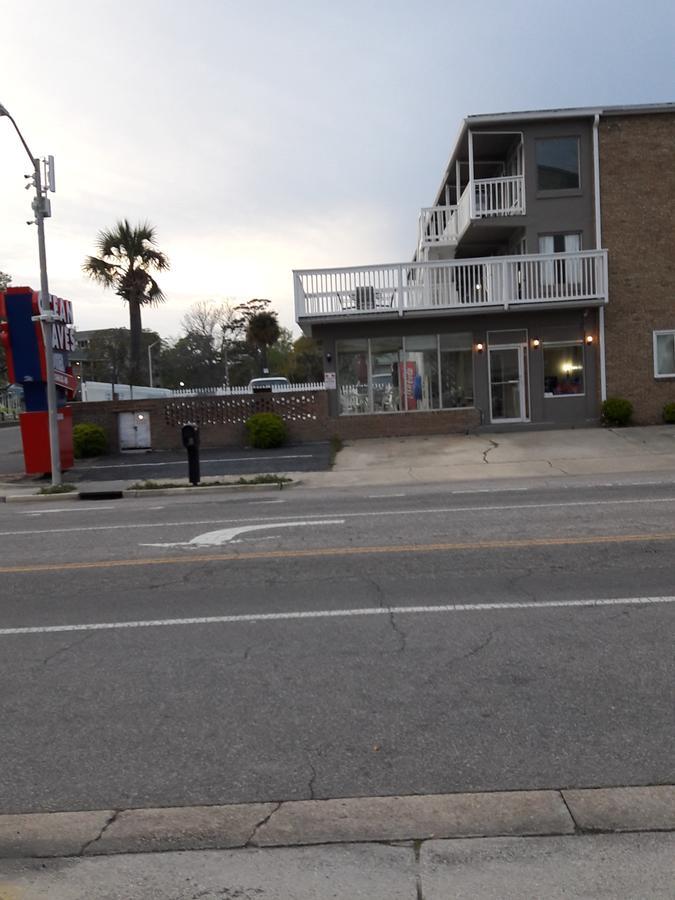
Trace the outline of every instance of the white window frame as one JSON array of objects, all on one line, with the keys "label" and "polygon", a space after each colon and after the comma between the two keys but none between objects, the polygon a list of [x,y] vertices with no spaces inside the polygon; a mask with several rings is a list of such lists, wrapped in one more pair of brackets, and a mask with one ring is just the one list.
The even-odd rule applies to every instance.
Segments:
[{"label": "white window frame", "polygon": [[657,379],[675,379],[675,372],[660,374],[658,370],[657,341],[657,337],[663,335],[672,335],[675,343],[675,328],[671,329],[653,330],[653,351],[654,377]]}]

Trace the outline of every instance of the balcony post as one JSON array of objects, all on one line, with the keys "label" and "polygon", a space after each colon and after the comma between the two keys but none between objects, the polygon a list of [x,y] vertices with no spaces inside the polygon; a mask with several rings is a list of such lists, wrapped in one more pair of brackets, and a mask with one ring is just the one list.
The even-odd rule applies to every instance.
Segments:
[{"label": "balcony post", "polygon": [[473,146],[473,133],[469,128],[468,135],[469,179],[469,191],[470,189],[469,201],[470,219],[475,219],[475,200],[473,183],[474,181],[474,169]]},{"label": "balcony post", "polygon": [[402,265],[399,265],[398,270],[398,292],[397,303],[398,313],[400,317],[403,315],[404,304],[403,297],[403,290],[404,270]]}]

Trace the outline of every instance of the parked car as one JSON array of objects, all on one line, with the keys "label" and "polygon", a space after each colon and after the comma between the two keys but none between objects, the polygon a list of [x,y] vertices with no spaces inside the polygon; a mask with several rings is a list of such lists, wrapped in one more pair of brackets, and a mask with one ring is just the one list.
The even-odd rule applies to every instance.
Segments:
[{"label": "parked car", "polygon": [[265,377],[254,378],[250,381],[248,386],[250,390],[272,389],[275,387],[281,387],[290,385],[290,381],[286,378],[281,376],[269,376]]}]

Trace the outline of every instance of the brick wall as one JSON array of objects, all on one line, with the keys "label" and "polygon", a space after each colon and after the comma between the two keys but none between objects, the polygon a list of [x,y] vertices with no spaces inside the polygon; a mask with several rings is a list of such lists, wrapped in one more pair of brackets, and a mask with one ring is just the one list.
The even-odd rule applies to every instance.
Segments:
[{"label": "brick wall", "polygon": [[475,430],[481,422],[478,410],[469,409],[353,416],[333,418],[329,416],[327,391],[308,391],[239,397],[204,397],[80,403],[72,404],[74,425],[85,422],[99,424],[106,432],[111,450],[118,450],[118,415],[122,412],[142,412],[150,415],[151,440],[153,449],[181,449],[180,426],[188,421],[200,425],[201,446],[206,448],[239,447],[246,445],[244,422],[254,412],[276,412],[286,421],[291,442],[327,440],[334,436],[348,439],[452,433],[462,433]]},{"label": "brick wall", "polygon": [[652,332],[659,329],[675,329],[675,113],[601,118],[599,135],[603,245],[609,252],[609,300],[606,310],[606,356],[608,396],[623,396],[634,404],[634,420],[641,425],[661,422],[662,408],[666,402],[675,401],[675,379],[654,379]]}]

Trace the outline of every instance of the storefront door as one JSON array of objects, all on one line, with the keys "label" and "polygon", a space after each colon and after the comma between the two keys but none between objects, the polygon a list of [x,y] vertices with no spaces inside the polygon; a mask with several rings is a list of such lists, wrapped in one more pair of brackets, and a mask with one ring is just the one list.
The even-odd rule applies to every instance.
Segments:
[{"label": "storefront door", "polygon": [[491,347],[489,351],[490,395],[491,423],[521,422],[529,420],[529,411],[527,383],[526,345],[514,345]]}]

